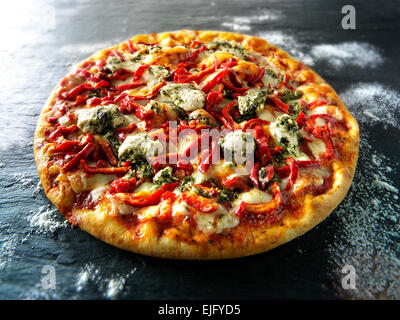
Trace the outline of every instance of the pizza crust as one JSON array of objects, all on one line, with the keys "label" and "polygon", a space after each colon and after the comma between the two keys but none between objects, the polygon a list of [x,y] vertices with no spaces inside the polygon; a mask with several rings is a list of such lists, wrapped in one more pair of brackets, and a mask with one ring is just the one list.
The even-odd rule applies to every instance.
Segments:
[{"label": "pizza crust", "polygon": [[[50,200],[71,223],[78,226],[100,240],[119,248],[150,256],[173,259],[226,259],[251,255],[267,251],[285,243],[307,232],[326,218],[344,198],[351,184],[356,167],[359,148],[359,132],[358,125],[336,93],[322,78],[306,66],[301,76],[312,79],[322,88],[325,94],[329,94],[341,109],[349,126],[347,137],[343,147],[349,157],[347,162],[334,161],[332,165],[333,171],[333,181],[332,188],[326,193],[314,197],[310,195],[306,197],[301,217],[290,216],[283,219],[279,224],[247,229],[243,241],[233,241],[229,239],[224,239],[217,245],[206,242],[193,244],[164,236],[159,237],[156,229],[155,222],[151,220],[144,223],[142,237],[136,237],[108,212],[106,201],[102,201],[94,210],[72,208],[75,195],[68,179],[59,182],[59,188],[51,188],[49,175],[57,173],[57,168],[48,168],[48,157],[45,149],[41,145],[44,140],[46,128],[50,127],[45,118],[55,98],[59,85],[53,90],[42,111],[37,124],[34,141],[34,154],[38,171],[45,193]],[[158,35],[137,35],[131,40],[147,42],[162,41],[168,42],[171,37],[175,39],[184,39],[189,42],[196,37],[202,41],[210,41],[216,38],[222,38],[228,40],[243,41],[252,45],[254,51],[265,52],[272,49],[284,57],[290,71],[296,70],[301,63],[286,53],[259,38],[233,33],[213,31],[183,31],[163,33]],[[121,46],[117,46],[99,51],[87,60],[96,59],[103,56],[108,49],[115,49]]]}]

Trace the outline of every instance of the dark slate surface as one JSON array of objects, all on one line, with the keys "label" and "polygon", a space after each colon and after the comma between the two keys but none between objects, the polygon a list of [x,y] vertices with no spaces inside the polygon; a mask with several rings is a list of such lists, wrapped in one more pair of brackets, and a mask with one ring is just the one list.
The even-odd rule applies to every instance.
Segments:
[{"label": "dark slate surface", "polygon": [[[341,29],[341,9],[345,2],[317,1],[195,1],[88,1],[48,1],[21,3],[15,1],[4,4],[0,14],[1,34],[0,59],[2,63],[0,101],[0,299],[90,299],[107,298],[136,299],[263,298],[399,298],[399,220],[400,204],[398,199],[399,173],[399,83],[398,38],[400,9],[399,1],[352,1],[357,11],[357,30]],[[312,67],[340,93],[359,121],[362,134],[361,150],[358,168],[350,193],[326,221],[302,237],[270,252],[251,257],[227,261],[201,262],[160,260],[122,251],[102,243],[84,232],[64,225],[62,217],[49,202],[38,185],[39,181],[33,159],[32,140],[38,115],[52,88],[71,66],[99,49],[117,43],[138,33],[158,32],[183,28],[235,30],[254,35],[272,36],[275,42],[299,58],[312,59]],[[383,61],[367,63],[358,66],[350,62],[338,67],[311,50],[321,44],[339,45],[348,42],[363,43]],[[342,266],[352,264],[356,271],[356,289],[346,290],[341,287]],[[41,284],[44,275],[40,272],[45,265],[54,266],[56,273],[56,290],[44,289]]]}]

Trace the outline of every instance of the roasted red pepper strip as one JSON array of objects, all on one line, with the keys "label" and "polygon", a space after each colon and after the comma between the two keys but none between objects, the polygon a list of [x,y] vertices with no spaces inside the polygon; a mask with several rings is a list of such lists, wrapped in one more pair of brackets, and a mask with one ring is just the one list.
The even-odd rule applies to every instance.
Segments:
[{"label": "roasted red pepper strip", "polygon": [[136,186],[136,178],[130,179],[132,180],[127,180],[123,178],[119,178],[121,179],[114,180],[111,184],[110,193],[128,193],[133,192]]},{"label": "roasted red pepper strip", "polygon": [[310,110],[315,108],[321,106],[328,104],[328,102],[323,100],[317,100],[315,101],[314,101],[309,104],[308,103],[307,109]]},{"label": "roasted red pepper strip", "polygon": [[266,173],[266,175],[262,178],[259,179],[261,188],[264,190],[268,184],[272,179],[274,175],[274,167],[272,166],[268,166],[270,167],[265,167]]},{"label": "roasted red pepper strip", "polygon": [[223,96],[222,92],[218,91],[210,91],[207,95],[206,100],[206,104],[205,108],[208,112],[212,112],[212,107],[221,102],[222,102],[223,98]]},{"label": "roasted red pepper strip", "polygon": [[120,128],[115,130],[116,133],[118,134],[122,133],[127,134],[131,133],[136,130],[137,126],[136,123],[133,122],[126,127]]},{"label": "roasted red pepper strip", "polygon": [[125,85],[118,86],[118,90],[121,91],[123,91],[137,88],[142,86],[146,86],[146,83],[140,82],[132,82],[134,83],[123,84]]},{"label": "roasted red pepper strip", "polygon": [[278,98],[275,94],[270,94],[268,97],[274,104],[280,110],[285,113],[289,113],[289,111],[290,107],[285,103]]},{"label": "roasted red pepper strip", "polygon": [[[265,73],[265,68],[260,68],[258,72],[257,73],[250,76],[247,81],[248,86],[252,86],[257,83],[262,81],[263,78]],[[264,86],[264,83],[261,84]]]},{"label": "roasted red pepper strip", "polygon": [[181,160],[177,162],[176,167],[179,169],[181,169],[185,171],[186,172],[187,172],[191,173],[193,170],[193,165],[189,162]]},{"label": "roasted red pepper strip", "polygon": [[232,57],[225,61],[226,62],[221,63],[221,67],[230,68],[231,68],[237,65],[238,63],[236,59]]},{"label": "roasted red pepper strip", "polygon": [[171,184],[166,184],[162,186],[154,192],[150,194],[146,192],[143,193],[143,195],[131,194],[119,194],[116,196],[128,204],[132,206],[139,207],[145,207],[159,204],[161,197],[164,193],[168,191],[172,191],[177,187],[178,183],[169,183]]},{"label": "roasted red pepper strip", "polygon": [[101,80],[100,82],[96,83],[95,87],[94,88],[96,89],[105,87],[109,87],[110,86],[110,82],[109,82],[105,80]]},{"label": "roasted red pepper strip", "polygon": [[228,127],[228,129],[232,129],[232,130],[241,128],[239,124],[235,123],[230,113],[235,107],[237,103],[237,101],[233,101],[225,106],[222,111],[222,114],[227,121]]},{"label": "roasted red pepper strip", "polygon": [[303,127],[305,123],[307,118],[306,117],[306,116],[303,111],[300,111],[299,115],[296,120],[297,123],[299,128],[302,128]]},{"label": "roasted red pepper strip", "polygon": [[282,82],[277,85],[276,87],[279,91],[284,84],[289,90],[294,90],[294,88],[287,82],[290,80],[290,76],[287,74],[285,74]]},{"label": "roasted red pepper strip", "polygon": [[230,189],[239,189],[245,191],[247,191],[251,189],[249,185],[240,177],[235,177],[231,179],[227,179],[223,180],[222,184],[226,187]]},{"label": "roasted red pepper strip", "polygon": [[198,84],[204,77],[215,72],[215,66],[212,66],[204,70],[194,74],[188,73],[180,74],[177,72],[174,77],[174,82],[181,83],[189,83],[194,81]]},{"label": "roasted red pepper strip", "polygon": [[331,133],[330,128],[328,124],[326,124],[322,127],[318,125],[312,132],[313,136],[315,137],[323,140],[325,144],[325,152],[324,157],[326,160],[330,160],[334,157],[334,153],[333,142],[331,137]]},{"label": "roasted red pepper strip", "polygon": [[253,184],[258,188],[259,188],[258,172],[259,172],[260,167],[260,163],[258,162],[256,162],[253,167],[249,176],[250,179]]},{"label": "roasted red pepper strip", "polygon": [[293,157],[289,157],[285,159],[286,162],[289,167],[290,171],[290,173],[287,184],[286,183],[285,191],[286,191],[290,190],[293,186],[298,175],[298,165],[297,167],[296,162]]},{"label": "roasted red pepper strip", "polygon": [[128,173],[130,169],[130,167],[117,167],[119,168],[113,167],[102,167],[104,168],[98,167],[90,167],[85,164],[85,160],[81,159],[80,162],[81,166],[84,171],[89,174],[115,174],[115,175]]},{"label": "roasted red pepper strip", "polygon": [[269,125],[270,123],[270,122],[265,120],[259,119],[251,119],[244,125],[244,129],[251,129],[253,126],[258,125]]},{"label": "roasted red pepper strip", "polygon": [[83,83],[81,84],[64,94],[64,97],[68,100],[73,100],[81,93],[87,90],[89,90],[93,89],[93,86],[91,84],[87,83]]},{"label": "roasted red pepper strip", "polygon": [[139,66],[135,73],[133,77],[133,82],[140,80],[140,79],[144,73],[150,66],[149,64],[144,64],[140,66]]},{"label": "roasted red pepper strip", "polygon": [[235,211],[235,214],[240,217],[244,217],[248,214],[257,215],[271,215],[269,220],[271,223],[279,221],[276,214],[278,210],[282,207],[282,199],[280,189],[278,183],[274,183],[269,187],[272,192],[273,198],[270,202],[254,204],[250,203],[246,203],[242,201]]},{"label": "roasted red pepper strip", "polygon": [[203,174],[207,171],[210,166],[212,161],[213,155],[217,148],[217,141],[212,141],[211,151],[209,151],[207,155],[206,153],[204,159],[202,159],[201,163],[198,168],[198,171]]},{"label": "roasted red pepper strip", "polygon": [[56,141],[57,138],[61,135],[67,135],[75,132],[79,129],[77,125],[72,125],[68,127],[62,126],[58,127],[51,135],[50,133],[49,140],[52,142]]},{"label": "roasted red pepper strip", "polygon": [[137,100],[148,100],[152,99],[156,96],[157,96],[161,88],[166,85],[166,81],[165,80],[160,83],[156,85],[152,88],[151,92],[143,96],[133,96],[132,99]]},{"label": "roasted red pepper strip", "polygon": [[81,142],[77,141],[64,140],[63,142],[58,145],[53,149],[52,148],[52,152],[65,152],[70,151],[80,144],[80,143]]},{"label": "roasted red pepper strip", "polygon": [[110,145],[107,141],[103,140],[99,140],[98,143],[105,154],[108,160],[112,166],[116,166],[118,164],[118,160],[116,158],[112,149]]},{"label": "roasted red pepper strip", "polygon": [[201,90],[205,93],[207,93],[213,89],[218,83],[221,83],[224,78],[227,74],[228,72],[228,68],[224,68],[223,70],[219,72],[216,76],[204,85]]},{"label": "roasted red pepper strip", "polygon": [[77,154],[67,163],[63,166],[64,171],[68,171],[71,170],[76,167],[79,163],[81,159],[86,159],[91,153],[95,151],[95,147],[93,143],[89,143]]},{"label": "roasted red pepper strip", "polygon": [[218,205],[215,201],[215,200],[205,198],[193,193],[183,193],[181,196],[184,201],[189,205],[194,208],[202,212],[207,213],[215,211],[218,209]]},{"label": "roasted red pepper strip", "polygon": [[271,156],[269,148],[267,141],[267,138],[265,134],[264,130],[260,124],[256,124],[253,129],[254,131],[254,136],[256,141],[257,147],[257,153],[260,160],[263,166],[266,166],[271,160]]}]

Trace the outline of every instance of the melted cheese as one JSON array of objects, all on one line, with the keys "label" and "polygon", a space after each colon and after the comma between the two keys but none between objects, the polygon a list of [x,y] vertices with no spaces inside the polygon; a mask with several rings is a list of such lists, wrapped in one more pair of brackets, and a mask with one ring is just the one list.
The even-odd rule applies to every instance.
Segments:
[{"label": "melted cheese", "polygon": [[241,193],[238,198],[238,199],[235,200],[235,204],[239,204],[242,200],[243,201],[247,203],[266,203],[272,200],[272,196],[268,193],[260,190],[256,188],[254,188],[250,190],[251,191]]},{"label": "melted cheese", "polygon": [[233,228],[238,225],[240,221],[238,217],[234,213],[230,213],[222,206],[218,205],[218,210],[212,213],[196,213],[194,218],[196,222],[198,230],[199,230],[205,233],[220,233],[227,229]]},{"label": "melted cheese", "polygon": [[316,140],[312,142],[308,142],[308,146],[311,151],[316,158],[320,158],[320,154],[324,154],[326,150],[326,148],[325,143],[321,140]]}]

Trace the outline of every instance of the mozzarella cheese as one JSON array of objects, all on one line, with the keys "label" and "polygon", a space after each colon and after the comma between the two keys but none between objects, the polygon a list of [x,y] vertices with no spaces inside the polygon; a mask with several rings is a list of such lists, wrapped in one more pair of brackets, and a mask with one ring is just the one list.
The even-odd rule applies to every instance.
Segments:
[{"label": "mozzarella cheese", "polygon": [[197,225],[197,229],[205,233],[217,233],[217,234],[222,232],[226,229],[232,228],[238,225],[240,221],[238,217],[233,213],[228,212],[225,208],[218,204],[218,210],[214,212],[210,213],[196,213],[194,217]]},{"label": "mozzarella cheese", "polygon": [[254,139],[251,135],[240,130],[236,130],[227,134],[225,137],[220,139],[220,143],[224,151],[224,159],[227,161],[232,161],[238,164],[242,164],[249,160],[252,157],[254,157],[254,152],[256,147]]},{"label": "mozzarella cheese", "polygon": [[196,89],[193,85],[189,84],[181,84],[169,83],[160,90],[161,95],[160,100],[162,102],[171,103],[176,106],[186,111],[192,111],[203,108],[205,101],[205,94],[201,91]]},{"label": "mozzarella cheese", "polygon": [[150,139],[146,133],[139,133],[137,134],[128,135],[124,141],[121,145],[118,150],[118,155],[120,159],[127,160],[132,158],[136,158],[137,156],[148,159],[150,157],[156,156],[162,152],[163,148],[161,142]]},{"label": "mozzarella cheese", "polygon": [[116,128],[120,127],[126,124],[127,120],[121,113],[116,105],[110,104],[111,105],[99,106],[91,108],[87,108],[81,109],[77,111],[78,115],[78,119],[77,124],[82,131],[86,133],[102,133],[107,130],[112,130]]}]

